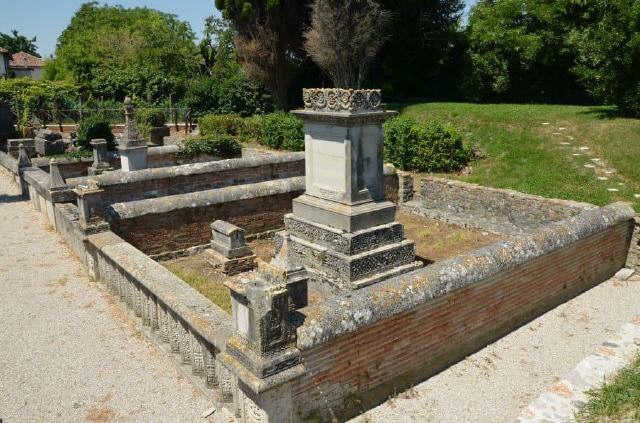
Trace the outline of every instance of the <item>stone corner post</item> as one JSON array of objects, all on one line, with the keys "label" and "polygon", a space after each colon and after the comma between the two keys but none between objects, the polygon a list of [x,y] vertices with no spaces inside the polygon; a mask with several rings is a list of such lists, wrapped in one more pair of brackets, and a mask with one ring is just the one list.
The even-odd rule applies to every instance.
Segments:
[{"label": "stone corner post", "polygon": [[236,376],[238,383],[236,395],[234,401],[242,422],[281,423],[290,423],[295,421],[291,382],[305,373],[299,350],[296,348],[295,311],[296,306],[291,297],[291,289],[299,288],[299,279],[293,286],[287,272],[266,264],[259,271],[240,281],[232,281],[225,284],[231,289],[234,329],[235,334],[227,342],[226,351],[221,354],[221,362]]}]

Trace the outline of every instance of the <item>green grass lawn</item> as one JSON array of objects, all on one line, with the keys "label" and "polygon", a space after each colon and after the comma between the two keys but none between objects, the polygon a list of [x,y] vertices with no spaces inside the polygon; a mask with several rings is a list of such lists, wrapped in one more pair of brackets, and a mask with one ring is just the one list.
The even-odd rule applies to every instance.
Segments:
[{"label": "green grass lawn", "polygon": [[630,422],[635,422],[640,421],[640,356],[634,364],[623,370],[609,383],[605,385],[600,389],[593,391],[589,393],[590,400],[577,416],[576,421],[580,423]]},{"label": "green grass lawn", "polygon": [[[640,212],[640,200],[634,196],[640,192],[640,120],[618,117],[615,108],[553,105],[532,105],[445,103],[422,103],[394,105],[404,115],[425,121],[434,120],[453,125],[463,136],[466,142],[481,148],[488,157],[472,162],[473,171],[472,175],[446,175],[447,177],[498,188],[506,188],[543,196],[581,201],[602,205],[617,201],[626,201],[632,203],[636,210]],[[591,158],[601,158],[604,165],[597,173],[593,169],[585,168],[584,164],[593,164]],[[616,174],[603,174],[608,167],[618,170]],[[598,180],[597,176],[608,177],[607,181]],[[573,144],[563,147],[562,142]],[[587,152],[579,147],[589,147]],[[612,193],[609,188],[618,189]],[[575,154],[588,153],[581,156]]]}]

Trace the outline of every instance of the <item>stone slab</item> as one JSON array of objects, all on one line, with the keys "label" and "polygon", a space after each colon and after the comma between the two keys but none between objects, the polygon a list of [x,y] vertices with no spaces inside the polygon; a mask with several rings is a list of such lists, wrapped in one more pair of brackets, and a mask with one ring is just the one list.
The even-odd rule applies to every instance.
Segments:
[{"label": "stone slab", "polygon": [[322,199],[305,194],[293,200],[293,214],[300,218],[334,228],[343,230],[349,232],[354,232],[391,223],[395,220],[395,205],[389,201],[373,202],[368,202],[360,205],[350,206]]}]

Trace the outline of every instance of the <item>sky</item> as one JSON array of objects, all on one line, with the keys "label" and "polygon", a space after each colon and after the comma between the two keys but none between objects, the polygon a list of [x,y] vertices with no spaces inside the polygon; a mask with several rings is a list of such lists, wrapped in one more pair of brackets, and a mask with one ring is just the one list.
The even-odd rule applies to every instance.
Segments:
[{"label": "sky", "polygon": [[[0,0],[0,32],[7,33],[14,29],[18,30],[21,34],[30,38],[34,35],[37,39],[38,53],[44,57],[48,57],[54,53],[57,38],[66,27],[77,9],[88,0]],[[217,13],[214,6],[214,0],[100,0],[100,4],[119,5],[126,7],[145,6],[177,15],[180,19],[189,22],[196,35],[200,38],[204,27],[204,20],[207,16]],[[467,8],[477,0],[475,0],[466,0]]]}]

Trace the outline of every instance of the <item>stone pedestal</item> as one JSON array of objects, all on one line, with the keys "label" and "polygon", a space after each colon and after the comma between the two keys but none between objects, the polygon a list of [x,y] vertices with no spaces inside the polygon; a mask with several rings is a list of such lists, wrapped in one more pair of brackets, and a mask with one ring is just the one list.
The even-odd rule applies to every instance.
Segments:
[{"label": "stone pedestal", "polygon": [[230,223],[219,220],[211,224],[212,233],[211,250],[208,251],[209,257],[207,260],[210,264],[224,273],[231,276],[244,272],[250,271],[256,268],[256,257],[246,243],[244,230]]},{"label": "stone pedestal", "polygon": [[93,149],[93,161],[92,166],[88,169],[88,173],[90,176],[99,175],[106,171],[110,171],[115,169],[109,163],[107,148],[108,147],[106,139],[94,139],[89,142]]},{"label": "stone pedestal", "polygon": [[134,110],[130,97],[125,98],[125,126],[121,141],[118,147],[121,159],[121,170],[125,172],[141,170],[148,168],[147,148],[146,142],[139,133],[134,115]]},{"label": "stone pedestal", "polygon": [[77,204],[79,221],[81,229],[85,232],[85,235],[101,232],[109,229],[109,225],[104,220],[104,204],[102,200],[102,193],[105,191],[98,187],[97,183],[90,179],[86,184],[77,186],[73,191],[77,197]]},{"label": "stone pedestal", "polygon": [[288,236],[287,258],[292,264],[304,266],[310,271],[319,290],[339,291],[359,288],[417,268],[422,265],[415,260],[415,246],[412,241],[404,240],[402,224],[395,222],[395,204],[384,200],[383,171],[383,122],[397,113],[380,110],[380,92],[376,90],[304,89],[305,110],[292,112],[304,121],[306,170],[306,193],[293,201],[293,213],[285,217],[285,225]]},{"label": "stone pedestal", "polygon": [[236,407],[243,422],[285,423],[294,422],[291,385],[291,381],[303,375],[305,370],[301,363],[300,352],[295,346],[296,336],[291,313],[295,308],[291,302],[286,274],[267,265],[265,269],[254,273],[245,280],[225,283],[231,291],[235,335],[230,338],[226,345],[226,349],[219,357],[220,361],[238,377],[238,389],[234,398]]}]

